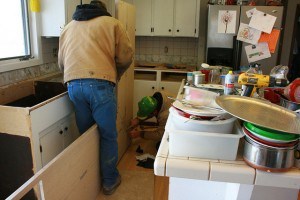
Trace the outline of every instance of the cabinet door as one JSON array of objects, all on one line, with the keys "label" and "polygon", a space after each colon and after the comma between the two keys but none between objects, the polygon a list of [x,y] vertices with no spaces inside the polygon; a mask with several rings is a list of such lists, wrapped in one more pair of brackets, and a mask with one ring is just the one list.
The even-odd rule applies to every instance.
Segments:
[{"label": "cabinet door", "polygon": [[200,10],[196,8],[200,6],[201,5],[197,5],[197,0],[187,0],[189,1],[183,0],[175,0],[174,22],[174,36],[179,36],[194,37],[197,32],[196,29],[196,22],[198,22],[197,17],[196,19],[197,13],[197,9],[198,11]]},{"label": "cabinet door", "polygon": [[151,36],[152,34],[152,0],[133,0],[133,4],[135,5],[136,9],[136,35],[139,36]]},{"label": "cabinet door", "polygon": [[[65,25],[71,21],[77,5],[80,5],[81,1],[79,0],[41,0],[41,16],[42,32],[42,36],[47,36],[51,37],[56,36],[60,36],[60,33],[65,26]],[[108,12],[110,12],[113,17],[114,15],[114,7],[115,5],[113,0],[102,0],[106,5]],[[84,4],[89,4],[91,0],[82,0],[83,5]]]},{"label": "cabinet door", "polygon": [[138,102],[145,96],[152,96],[156,90],[158,92],[157,83],[156,81],[140,80],[134,80],[134,92],[133,109],[133,114],[135,117],[138,110]]},{"label": "cabinet door", "polygon": [[63,130],[63,145],[64,149],[66,148],[74,141],[80,136],[76,123],[75,114],[73,114],[66,118],[66,119],[62,124],[61,126],[61,130]]},{"label": "cabinet door", "polygon": [[159,36],[172,36],[173,32],[173,26],[174,0],[153,0],[154,4],[153,11],[153,15],[152,20],[153,18],[154,35]]},{"label": "cabinet door", "polygon": [[64,147],[63,138],[63,131],[61,127],[61,122],[57,122],[57,123],[53,125],[44,131],[40,133],[40,146],[41,154],[42,166],[44,166],[62,151],[63,151]]},{"label": "cabinet door", "polygon": [[181,83],[182,82],[168,82],[162,81],[164,82],[160,82],[159,89],[159,91],[166,91],[166,92],[171,94],[175,96],[173,97],[176,97],[180,87]]},{"label": "cabinet door", "polygon": [[66,21],[65,12],[66,8],[65,4],[66,5],[64,0],[41,0],[40,5],[41,3],[41,16],[42,32],[42,36],[59,36],[61,31],[67,22]]}]

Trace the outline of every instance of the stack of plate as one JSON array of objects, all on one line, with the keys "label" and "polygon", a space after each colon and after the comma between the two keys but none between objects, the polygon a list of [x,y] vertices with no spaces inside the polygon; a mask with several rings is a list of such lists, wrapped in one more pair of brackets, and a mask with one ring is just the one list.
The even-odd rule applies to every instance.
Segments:
[{"label": "stack of plate", "polygon": [[243,130],[246,136],[247,136],[259,142],[270,146],[277,147],[281,147],[288,146],[293,144],[293,145],[297,144],[299,138],[299,134],[291,134],[274,130],[262,127],[260,127],[249,122],[244,122]]},{"label": "stack of plate", "polygon": [[293,167],[294,159],[294,153],[297,151],[296,148],[299,142],[299,134],[292,134],[266,128],[255,125],[249,122],[244,122],[242,128],[245,135],[245,143],[244,152],[243,156],[245,161],[251,166],[258,169],[266,171],[275,172],[281,172],[286,171]]}]

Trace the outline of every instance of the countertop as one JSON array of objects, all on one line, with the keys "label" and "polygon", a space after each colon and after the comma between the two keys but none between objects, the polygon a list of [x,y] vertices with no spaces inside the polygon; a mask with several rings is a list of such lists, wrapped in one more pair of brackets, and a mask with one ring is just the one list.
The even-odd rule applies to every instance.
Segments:
[{"label": "countertop", "polygon": [[[154,163],[154,175],[180,178],[222,182],[235,183],[254,185],[269,186],[286,188],[299,189],[300,187],[300,169],[295,167],[286,172],[277,173],[261,171],[251,167],[245,163],[242,157],[243,146],[241,145],[239,147],[236,159],[232,161],[226,160],[203,159],[191,157],[174,156],[169,154],[169,132],[165,131],[158,151]],[[183,84],[182,84],[179,91],[182,91]],[[243,138],[241,138],[240,143],[242,144]]]},{"label": "countertop", "polygon": [[161,71],[178,72],[183,72],[194,71],[196,70],[196,66],[187,65],[181,64],[175,64],[157,63],[135,63],[135,67],[134,70],[141,71]]}]

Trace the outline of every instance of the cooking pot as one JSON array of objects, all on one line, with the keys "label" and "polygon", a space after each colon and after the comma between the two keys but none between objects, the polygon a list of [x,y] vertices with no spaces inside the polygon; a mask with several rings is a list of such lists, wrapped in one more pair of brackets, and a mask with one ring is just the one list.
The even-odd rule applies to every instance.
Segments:
[{"label": "cooking pot", "polygon": [[290,147],[281,147],[283,148],[269,146],[256,141],[249,137],[250,136],[245,135],[245,143],[243,157],[246,163],[252,167],[261,170],[269,172],[281,172],[288,171],[294,164],[294,155],[297,145]]}]

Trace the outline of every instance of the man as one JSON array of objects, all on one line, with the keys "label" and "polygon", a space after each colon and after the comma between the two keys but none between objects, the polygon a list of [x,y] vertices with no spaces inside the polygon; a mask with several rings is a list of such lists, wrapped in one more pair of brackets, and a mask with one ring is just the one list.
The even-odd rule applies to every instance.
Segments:
[{"label": "man", "polygon": [[77,126],[81,134],[91,127],[95,122],[98,126],[100,134],[100,163],[103,192],[106,196],[112,194],[121,183],[121,178],[116,167],[118,159],[118,151],[116,121],[117,106],[115,90],[115,85],[117,81],[132,63],[133,55],[133,50],[125,30],[121,22],[111,16],[107,11],[105,5],[101,2],[86,4],[77,6],[73,19],[64,29],[61,34],[59,42],[59,53],[58,58],[59,66],[64,73],[64,82],[67,83],[69,96],[74,105],[75,109]]},{"label": "man", "polygon": [[[139,101],[138,106],[139,108],[137,113],[137,117],[132,120],[131,123],[132,130],[128,133],[131,138],[143,137],[142,138],[155,140],[158,141],[158,146],[163,134],[164,134],[166,122],[169,114],[169,108],[171,107],[173,100],[169,99],[168,96],[173,96],[169,94],[164,92],[156,92],[152,96],[148,96],[144,97]],[[143,131],[141,128],[143,123],[148,119],[153,118],[151,117],[155,117],[157,120],[157,129],[152,131]],[[138,126],[141,125],[141,127]]]}]

